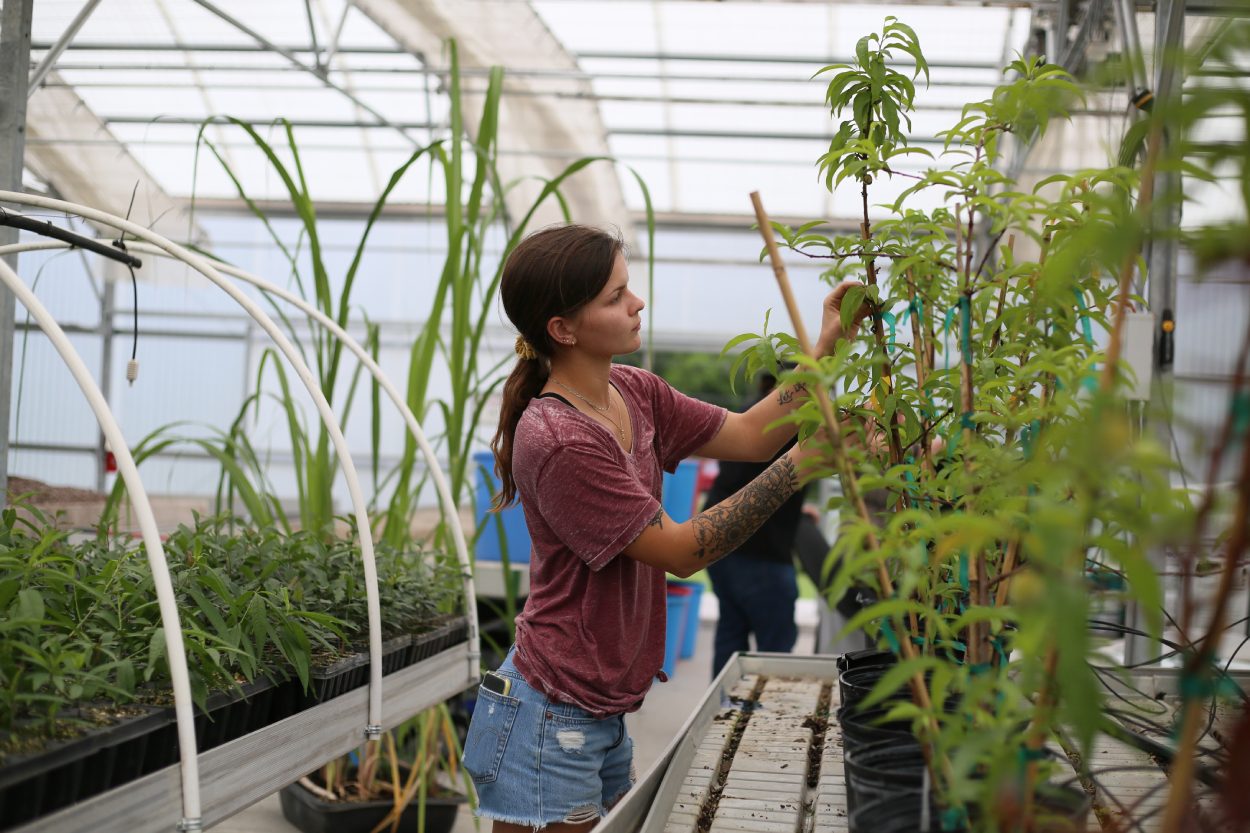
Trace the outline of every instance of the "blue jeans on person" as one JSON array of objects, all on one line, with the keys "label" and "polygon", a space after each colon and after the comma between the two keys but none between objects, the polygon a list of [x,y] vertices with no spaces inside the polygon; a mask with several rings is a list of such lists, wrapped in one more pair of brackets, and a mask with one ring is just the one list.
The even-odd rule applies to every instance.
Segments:
[{"label": "blue jeans on person", "polygon": [[788,653],[793,650],[797,637],[795,610],[798,594],[795,568],[791,562],[782,563],[764,560],[736,551],[707,568],[713,591],[719,601],[719,615],[714,638],[713,676],[719,673],[734,652],[750,650],[749,637],[754,634],[756,651]]},{"label": "blue jeans on person", "polygon": [[634,785],[633,742],[627,732],[623,714],[600,719],[573,705],[554,701],[527,683],[514,666],[514,646],[496,673],[512,681],[507,696],[480,687],[464,748],[463,765],[472,778],[479,798],[478,817],[528,826],[536,829],[558,822],[581,823],[595,820],[604,815]]}]

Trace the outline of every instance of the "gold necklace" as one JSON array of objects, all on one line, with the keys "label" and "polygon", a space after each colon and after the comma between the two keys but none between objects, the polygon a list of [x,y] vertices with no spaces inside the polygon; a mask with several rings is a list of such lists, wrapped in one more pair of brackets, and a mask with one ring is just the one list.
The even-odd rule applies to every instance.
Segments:
[{"label": "gold necklace", "polygon": [[598,406],[581,393],[566,385],[554,377],[550,377],[553,382],[585,403],[615,426],[621,443],[624,444],[626,440],[625,432],[622,425],[615,419],[610,414],[613,404],[610,392],[608,405],[602,407]]}]

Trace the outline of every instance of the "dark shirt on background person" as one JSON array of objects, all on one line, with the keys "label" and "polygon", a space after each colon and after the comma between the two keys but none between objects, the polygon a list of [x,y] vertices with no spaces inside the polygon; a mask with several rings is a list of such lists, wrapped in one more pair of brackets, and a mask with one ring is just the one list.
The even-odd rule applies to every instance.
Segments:
[{"label": "dark shirt on background person", "polygon": [[[756,651],[790,653],[797,638],[795,610],[798,595],[797,577],[792,555],[803,507],[805,488],[783,503],[763,525],[734,552],[708,567],[707,571],[720,608],[714,640],[713,678],[722,669],[734,652],[751,650],[750,637],[754,635]],[[704,510],[731,496],[757,477],[772,463],[766,462],[721,462],[718,475],[708,491]],[[767,375],[761,382],[761,398],[770,393],[776,380]],[[793,440],[776,455],[785,454]]]}]

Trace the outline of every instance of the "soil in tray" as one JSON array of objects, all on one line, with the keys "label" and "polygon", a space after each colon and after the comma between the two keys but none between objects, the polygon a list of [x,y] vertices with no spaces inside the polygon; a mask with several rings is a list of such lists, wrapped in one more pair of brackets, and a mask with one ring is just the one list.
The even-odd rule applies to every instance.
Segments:
[{"label": "soil in tray", "polygon": [[75,736],[53,740],[38,750],[7,755],[0,766],[0,830],[8,829],[124,783],[142,773],[149,760],[161,757],[161,737],[170,720],[163,709],[140,705],[108,706],[83,706],[66,714],[62,723],[66,732]]}]

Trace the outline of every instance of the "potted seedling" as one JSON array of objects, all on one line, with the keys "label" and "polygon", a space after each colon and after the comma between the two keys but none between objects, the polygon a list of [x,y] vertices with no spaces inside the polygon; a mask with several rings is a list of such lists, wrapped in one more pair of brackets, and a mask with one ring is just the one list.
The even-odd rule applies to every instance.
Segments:
[{"label": "potted seedling", "polygon": [[304,833],[379,833],[384,830],[447,833],[461,808],[472,801],[473,792],[461,764],[461,747],[456,729],[446,704],[426,710],[385,735],[381,743],[370,743],[351,755],[336,759],[282,791],[281,800],[284,816]]}]

